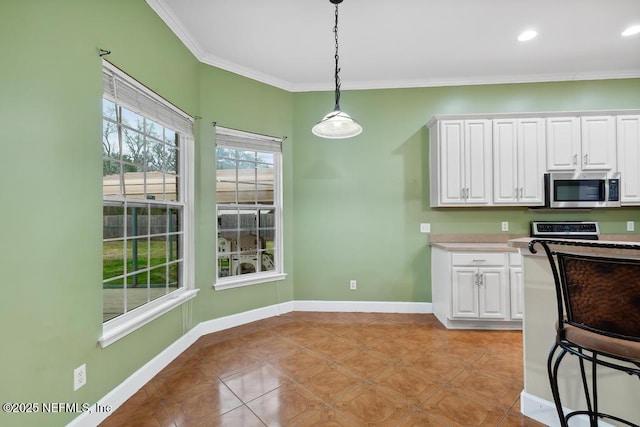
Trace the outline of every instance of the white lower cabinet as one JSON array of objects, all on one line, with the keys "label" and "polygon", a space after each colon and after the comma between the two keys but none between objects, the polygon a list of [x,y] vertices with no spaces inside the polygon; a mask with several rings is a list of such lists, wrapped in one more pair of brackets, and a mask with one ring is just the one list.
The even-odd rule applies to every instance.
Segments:
[{"label": "white lower cabinet", "polygon": [[520,275],[515,273],[519,266],[511,266],[511,256],[521,256],[517,253],[495,252],[451,252],[433,246],[432,251],[432,299],[434,314],[447,328],[494,329],[521,329],[522,309],[522,296]]}]

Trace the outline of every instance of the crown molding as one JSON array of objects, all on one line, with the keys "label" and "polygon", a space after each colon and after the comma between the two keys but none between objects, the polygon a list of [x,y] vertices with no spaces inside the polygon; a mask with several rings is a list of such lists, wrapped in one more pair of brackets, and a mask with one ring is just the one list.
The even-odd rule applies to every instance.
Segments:
[{"label": "crown molding", "polygon": [[[351,81],[342,84],[341,90],[359,90],[413,88],[457,86],[504,84],[533,83],[615,79],[640,78],[640,72],[636,70],[623,70],[614,72],[544,74],[534,75],[470,76],[455,78],[442,77],[408,80]],[[314,82],[293,83],[279,78],[208,53],[202,47],[190,34],[181,21],[175,17],[171,10],[163,0],[146,0],[147,3],[200,62],[290,92],[334,91],[333,81],[328,80],[322,83]]]}]

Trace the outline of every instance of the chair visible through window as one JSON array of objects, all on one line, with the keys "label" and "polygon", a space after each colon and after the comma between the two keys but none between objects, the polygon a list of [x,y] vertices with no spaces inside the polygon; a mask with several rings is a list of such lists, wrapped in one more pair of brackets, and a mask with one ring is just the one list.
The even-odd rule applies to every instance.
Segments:
[{"label": "chair visible through window", "polygon": [[[566,427],[570,418],[577,415],[586,415],[592,427],[598,426],[598,418],[610,419],[631,426],[639,425],[613,414],[603,413],[598,404],[597,367],[602,365],[640,378],[640,246],[636,245],[562,240],[532,240],[529,245],[530,252],[536,253],[535,244],[540,245],[546,253],[555,282],[558,318],[556,325],[556,339],[548,356],[547,367],[551,389],[561,426]],[[567,354],[578,356],[583,389],[586,401],[586,409],[572,411],[567,414],[563,412],[558,384],[558,373],[561,362]],[[603,255],[603,249],[615,249],[615,256]],[[585,370],[585,362],[591,364],[590,381]]]}]

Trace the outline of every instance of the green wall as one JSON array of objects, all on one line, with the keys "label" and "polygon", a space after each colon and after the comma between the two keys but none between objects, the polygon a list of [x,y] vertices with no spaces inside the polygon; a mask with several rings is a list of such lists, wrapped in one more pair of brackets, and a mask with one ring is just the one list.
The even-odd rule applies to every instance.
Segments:
[{"label": "green wall", "polygon": [[[432,222],[433,233],[498,233],[499,221],[510,220],[513,233],[526,233],[527,222],[539,215],[520,208],[489,209],[429,209],[427,135],[424,125],[433,114],[623,108],[640,108],[640,80],[356,91],[344,91],[343,107],[363,123],[364,134],[349,141],[323,141],[311,135],[310,128],[332,105],[332,93],[290,93],[199,63],[143,0],[7,0],[0,3],[0,126],[2,130],[0,179],[3,208],[0,215],[4,228],[0,242],[3,296],[0,300],[0,331],[4,340],[0,352],[0,400],[4,402],[95,402],[199,322],[295,299],[410,301],[431,301],[428,238],[418,232],[418,222]],[[96,48],[111,49],[109,60],[190,114],[201,117],[196,122],[196,285],[200,290],[198,297],[102,350],[97,342],[102,330],[101,307],[101,146],[101,61]],[[285,281],[217,292],[212,289],[215,271],[215,186],[213,123],[287,138],[284,144],[285,271],[289,274]],[[638,219],[636,208],[591,212],[583,215],[601,221],[605,233],[623,232],[625,220]],[[64,425],[75,415],[17,415],[0,413],[0,425]],[[88,384],[76,392],[72,391],[72,371],[86,362]],[[348,291],[348,279],[358,279],[358,291]]]},{"label": "green wall", "polygon": [[[289,137],[285,144],[285,157],[290,157],[292,142],[292,94],[200,64],[143,0],[63,0],[11,0],[0,2],[0,126],[2,130],[0,182],[3,207],[0,216],[4,229],[0,242],[3,296],[0,300],[0,330],[3,339],[0,354],[0,402],[96,402],[195,325],[206,320],[293,299],[292,275],[282,283],[218,292],[212,289],[215,267],[215,180],[212,121],[250,131]],[[98,47],[112,51],[107,59],[190,114],[202,116],[196,127],[196,286],[201,289],[196,299],[164,315],[103,350],[97,343],[102,331],[102,281],[101,136],[102,75]],[[64,425],[77,415],[9,414],[0,411],[0,425],[25,426]],[[72,370],[83,363],[87,365],[87,385],[74,393],[72,386]],[[285,229],[292,230],[291,196],[284,197],[287,214]],[[285,168],[285,186],[291,186],[291,166]],[[285,258],[288,272],[293,272],[291,255]],[[292,254],[290,236],[285,243],[286,252]]]},{"label": "green wall", "polygon": [[[639,210],[635,208],[607,209],[582,212],[541,213],[522,208],[445,208],[433,209],[429,207],[429,132],[424,126],[434,115],[445,114],[560,111],[640,108],[640,79],[594,81],[355,91],[343,91],[341,103],[344,110],[360,121],[365,131],[360,136],[347,140],[322,140],[312,135],[309,129],[333,106],[331,93],[300,93],[295,96],[294,120],[296,143],[293,160],[295,166],[294,207],[296,218],[294,229],[295,299],[398,301],[431,301],[430,268],[430,252],[427,235],[419,233],[419,222],[431,223],[433,233],[501,233],[500,221],[510,221],[510,234],[528,234],[529,221],[559,219],[591,219],[600,221],[602,233],[625,233],[627,220],[640,220]],[[358,291],[349,291],[349,279],[358,279]]]},{"label": "green wall", "polygon": [[[201,65],[199,75],[201,98],[199,114],[202,118],[198,120],[201,142],[198,146],[196,156],[199,162],[196,219],[198,236],[196,249],[197,279],[202,288],[195,302],[194,312],[198,321],[202,321],[291,300],[293,299],[293,228],[292,195],[293,165],[290,161],[295,142],[292,136],[292,95],[286,92],[206,65]],[[213,122],[222,126],[276,136],[287,137],[283,143],[284,229],[284,266],[288,277],[284,281],[231,289],[215,292],[211,291],[215,276],[215,254],[217,241],[215,237],[216,213],[215,208],[214,129]]]}]

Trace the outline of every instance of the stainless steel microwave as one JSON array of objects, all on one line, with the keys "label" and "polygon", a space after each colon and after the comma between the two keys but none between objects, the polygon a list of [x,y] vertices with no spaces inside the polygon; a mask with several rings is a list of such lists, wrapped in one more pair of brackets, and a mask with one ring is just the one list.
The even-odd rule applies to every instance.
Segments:
[{"label": "stainless steel microwave", "polygon": [[620,173],[594,172],[573,173],[571,172],[545,173],[545,206],[552,208],[587,208],[620,207]]}]

